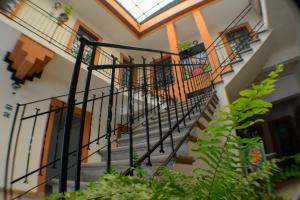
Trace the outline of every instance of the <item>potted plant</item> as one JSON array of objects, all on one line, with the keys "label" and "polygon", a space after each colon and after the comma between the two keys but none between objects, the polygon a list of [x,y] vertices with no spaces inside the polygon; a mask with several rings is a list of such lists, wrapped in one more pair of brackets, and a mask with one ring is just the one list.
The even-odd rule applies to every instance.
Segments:
[{"label": "potted plant", "polygon": [[73,6],[70,4],[65,4],[64,7],[64,12],[59,15],[58,20],[58,25],[62,25],[68,21],[69,20],[69,16],[72,14],[73,10]]},{"label": "potted plant", "polygon": [[192,44],[191,42],[187,41],[185,42],[181,42],[177,43],[177,50],[180,52],[190,48]]}]

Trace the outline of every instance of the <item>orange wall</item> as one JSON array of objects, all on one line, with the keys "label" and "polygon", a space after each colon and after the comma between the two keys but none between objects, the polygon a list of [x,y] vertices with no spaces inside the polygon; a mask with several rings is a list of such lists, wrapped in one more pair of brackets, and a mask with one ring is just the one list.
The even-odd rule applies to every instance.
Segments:
[{"label": "orange wall", "polygon": [[[198,76],[187,81],[188,80],[183,80],[182,73],[182,67],[176,65],[175,69],[178,77],[178,83],[175,79],[175,82],[173,86],[175,95],[174,93],[175,98],[180,99],[180,95],[182,100],[185,100],[185,95],[189,92],[196,91],[206,87],[210,85],[210,77],[205,74]],[[171,52],[178,53],[177,45],[178,41],[177,33],[176,32],[176,28],[173,22],[170,22],[166,24],[167,33],[169,45],[169,49]],[[172,60],[174,60],[177,64],[180,60],[179,56],[173,55],[172,56]],[[176,74],[173,74],[174,78],[176,79]],[[170,88],[170,91],[172,91],[172,88]]]},{"label": "orange wall", "polygon": [[[210,45],[214,42],[213,41],[212,37],[208,29],[207,25],[203,16],[200,10],[198,9],[197,9],[193,11],[193,16],[198,29],[201,37],[203,41],[204,45],[207,50],[208,57],[212,68],[212,71],[218,70],[220,66],[220,62],[216,51],[214,47]],[[221,78],[220,76],[215,79],[217,80]],[[211,77],[214,78],[216,77]]]}]

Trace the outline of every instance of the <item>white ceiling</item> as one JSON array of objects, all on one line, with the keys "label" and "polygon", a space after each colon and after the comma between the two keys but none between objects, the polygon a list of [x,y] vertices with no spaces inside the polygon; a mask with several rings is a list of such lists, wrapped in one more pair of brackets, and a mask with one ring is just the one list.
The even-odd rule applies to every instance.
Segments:
[{"label": "white ceiling", "polygon": [[[90,24],[91,24],[99,29],[103,35],[104,41],[126,45],[135,46],[146,48],[157,49],[167,51],[169,51],[169,47],[168,43],[167,34],[165,28],[163,27],[159,29],[154,32],[148,34],[140,40],[136,38],[130,30],[111,13],[109,12],[98,3],[94,0],[83,1],[81,0],[69,0],[72,5],[73,3],[76,12],[80,17],[84,16],[84,20]],[[195,40],[202,41],[200,35],[193,18],[191,14],[182,18],[175,23],[179,41],[191,41]],[[154,55],[150,54],[145,56],[151,57]],[[130,53],[134,56],[136,54]]]},{"label": "white ceiling", "polygon": [[[96,0],[69,0],[74,6],[76,11],[81,17],[84,16],[84,20],[96,27],[101,32],[98,34],[103,34],[104,41],[126,45],[135,46],[146,48],[157,49],[167,51],[169,50],[167,36],[165,28],[163,27],[147,35],[140,40],[135,37],[127,27],[114,16],[100,5]],[[295,39],[299,33],[292,27],[300,24],[287,7],[286,1],[280,0],[266,0],[268,5],[270,23],[273,29],[276,29],[276,33],[277,37],[276,46],[281,49],[284,46],[295,45]],[[214,38],[216,38],[218,33],[226,28],[226,27],[241,11],[248,3],[248,0],[220,0],[204,8],[202,12],[207,23],[208,27]],[[201,41],[200,35],[198,31],[192,15],[188,15],[175,22],[178,38],[181,41],[191,41],[196,40]],[[152,54],[148,54],[149,58],[153,56]]]}]

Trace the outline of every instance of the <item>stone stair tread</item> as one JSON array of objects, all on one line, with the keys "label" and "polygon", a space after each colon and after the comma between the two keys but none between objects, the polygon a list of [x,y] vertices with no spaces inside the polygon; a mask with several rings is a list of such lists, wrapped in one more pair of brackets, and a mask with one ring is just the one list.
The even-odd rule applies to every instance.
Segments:
[{"label": "stone stair tread", "polygon": [[[84,169],[93,168],[102,167],[106,167],[107,163],[108,162],[103,161],[102,162],[96,163],[82,163],[82,168]],[[158,156],[154,155],[152,156],[151,157],[151,162],[154,163],[161,163],[167,159],[168,155],[160,155]],[[123,160],[112,160],[111,163],[112,166],[128,166],[129,164],[129,159],[125,159]]]},{"label": "stone stair tread", "polygon": [[[133,138],[146,137],[146,127],[143,127],[143,129],[138,131],[139,132],[135,131],[133,134]],[[185,127],[183,123],[184,122],[180,123],[180,130],[183,129],[183,130],[190,127],[193,123],[193,121],[192,120],[188,120],[186,121],[186,125]],[[149,131],[149,135],[155,135],[155,134],[159,135],[159,127],[155,127],[155,129],[151,128],[153,129]],[[167,126],[163,126],[162,129],[162,134],[167,133],[169,131],[169,127]],[[121,141],[128,140],[129,137],[128,134],[120,138],[118,141]],[[174,124],[171,125],[174,126]],[[177,130],[176,133],[178,133]],[[182,132],[181,130],[180,133]],[[167,123],[166,125],[168,125]],[[135,134],[136,132],[137,134]],[[145,132],[142,132],[143,131]],[[140,133],[141,132],[143,133]]]},{"label": "stone stair tread", "polygon": [[[119,146],[121,147],[113,148],[111,149],[112,153],[115,152],[124,151],[129,149],[129,147],[127,146]],[[147,143],[145,142],[142,143],[136,144],[133,145],[134,150],[136,148],[142,148],[147,146]],[[183,137],[185,136],[183,135],[181,136],[177,136],[173,137],[173,141],[179,140]],[[150,142],[150,145],[152,145],[156,144],[159,140],[154,140]],[[107,150],[106,148],[102,150],[101,149],[100,154],[105,154],[103,153],[108,151]],[[167,139],[164,140],[164,144],[169,143],[170,143],[170,142],[167,137]]]}]

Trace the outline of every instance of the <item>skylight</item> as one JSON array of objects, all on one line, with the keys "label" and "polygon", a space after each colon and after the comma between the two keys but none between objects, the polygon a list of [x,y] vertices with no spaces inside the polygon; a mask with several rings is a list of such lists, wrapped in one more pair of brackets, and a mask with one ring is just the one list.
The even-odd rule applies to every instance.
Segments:
[{"label": "skylight", "polygon": [[148,19],[154,15],[167,8],[178,1],[179,0],[116,0],[119,4],[123,6],[132,17],[139,23],[140,23]]}]

